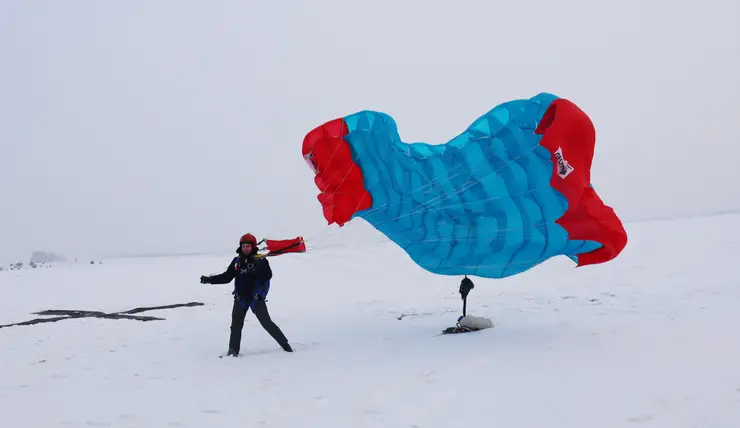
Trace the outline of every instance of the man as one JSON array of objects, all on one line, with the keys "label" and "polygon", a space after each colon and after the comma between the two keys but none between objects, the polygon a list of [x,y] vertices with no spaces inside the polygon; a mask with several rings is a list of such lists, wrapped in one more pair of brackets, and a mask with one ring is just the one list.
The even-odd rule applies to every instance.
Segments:
[{"label": "man", "polygon": [[250,232],[241,237],[237,251],[238,256],[234,258],[225,271],[221,274],[209,276],[201,276],[201,283],[212,284],[225,284],[235,280],[234,297],[228,355],[235,357],[239,354],[243,324],[247,313],[250,307],[262,326],[286,352],[294,352],[280,329],[271,319],[267,309],[265,299],[269,290],[272,271],[267,259],[257,253],[258,249],[256,239]]}]

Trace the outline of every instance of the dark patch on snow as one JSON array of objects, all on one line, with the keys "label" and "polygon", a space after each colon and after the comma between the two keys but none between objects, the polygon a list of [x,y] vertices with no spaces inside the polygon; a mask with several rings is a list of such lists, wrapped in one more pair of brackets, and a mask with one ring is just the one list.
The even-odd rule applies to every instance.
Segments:
[{"label": "dark patch on snow", "polygon": [[99,311],[75,310],[46,310],[38,312],[34,312],[33,314],[51,317],[49,318],[38,318],[27,321],[5,325],[0,325],[0,328],[18,326],[33,325],[43,323],[55,322],[67,319],[75,319],[91,317],[109,319],[119,319],[136,320],[144,322],[159,320],[166,320],[163,318],[151,316],[130,315],[137,313],[154,310],[169,309],[183,307],[204,306],[204,303],[198,302],[191,302],[187,303],[148,307],[140,307],[125,311],[110,313],[106,313]]}]

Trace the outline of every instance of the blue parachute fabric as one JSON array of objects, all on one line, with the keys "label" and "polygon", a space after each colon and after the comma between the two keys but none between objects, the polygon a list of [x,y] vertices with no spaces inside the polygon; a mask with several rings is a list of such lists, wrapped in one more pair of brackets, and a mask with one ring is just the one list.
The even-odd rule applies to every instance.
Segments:
[{"label": "blue parachute fabric", "polygon": [[405,250],[414,262],[430,272],[446,275],[474,275],[492,278],[502,278],[523,272],[553,256],[563,254],[575,261],[578,254],[598,249],[602,244],[592,241],[569,240],[567,230],[555,223],[568,209],[568,201],[549,183],[553,173],[551,153],[539,144],[541,137],[533,132],[555,95],[543,93],[527,100],[516,100],[500,104],[473,122],[464,132],[445,144],[405,143],[400,138],[395,121],[384,113],[364,110],[344,118],[350,131],[345,138],[353,152],[353,158],[364,174],[364,185],[373,198],[373,207],[356,213]]}]

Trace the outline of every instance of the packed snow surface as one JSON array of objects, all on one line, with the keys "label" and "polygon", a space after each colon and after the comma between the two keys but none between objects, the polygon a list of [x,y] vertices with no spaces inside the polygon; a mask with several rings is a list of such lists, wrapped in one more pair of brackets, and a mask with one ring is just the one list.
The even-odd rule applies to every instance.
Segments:
[{"label": "packed snow surface", "polygon": [[419,269],[393,244],[373,244],[342,247],[341,233],[336,234],[337,247],[270,259],[275,275],[267,302],[272,316],[294,345],[295,353],[284,353],[249,313],[243,334],[242,358],[218,358],[227,348],[231,309],[231,286],[200,285],[198,276],[223,271],[233,255],[106,260],[101,264],[60,264],[50,268],[0,272],[0,325],[46,317],[32,314],[46,309],[118,312],[140,307],[200,302],[205,305],[146,311],[135,315],[165,318],[151,321],[83,317],[52,322],[0,328],[0,412],[3,427],[289,427],[356,428],[551,427],[584,428],[641,427],[690,428],[740,428],[740,215],[726,215],[701,218],[627,223],[630,242],[620,258],[603,265],[577,268],[566,258],[553,259],[521,275],[503,280],[472,278],[476,284],[468,299],[468,313],[493,319],[494,328],[466,334],[438,335],[444,328],[453,326],[462,309],[458,293],[459,277],[436,276]]}]

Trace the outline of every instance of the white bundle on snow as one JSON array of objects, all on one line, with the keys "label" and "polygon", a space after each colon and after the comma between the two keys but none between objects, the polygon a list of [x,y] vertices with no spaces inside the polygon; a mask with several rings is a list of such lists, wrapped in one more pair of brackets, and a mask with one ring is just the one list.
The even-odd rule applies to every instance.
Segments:
[{"label": "white bundle on snow", "polygon": [[460,318],[458,322],[461,327],[465,327],[476,330],[484,329],[493,327],[493,322],[487,318],[469,315],[467,315],[461,318]]}]

